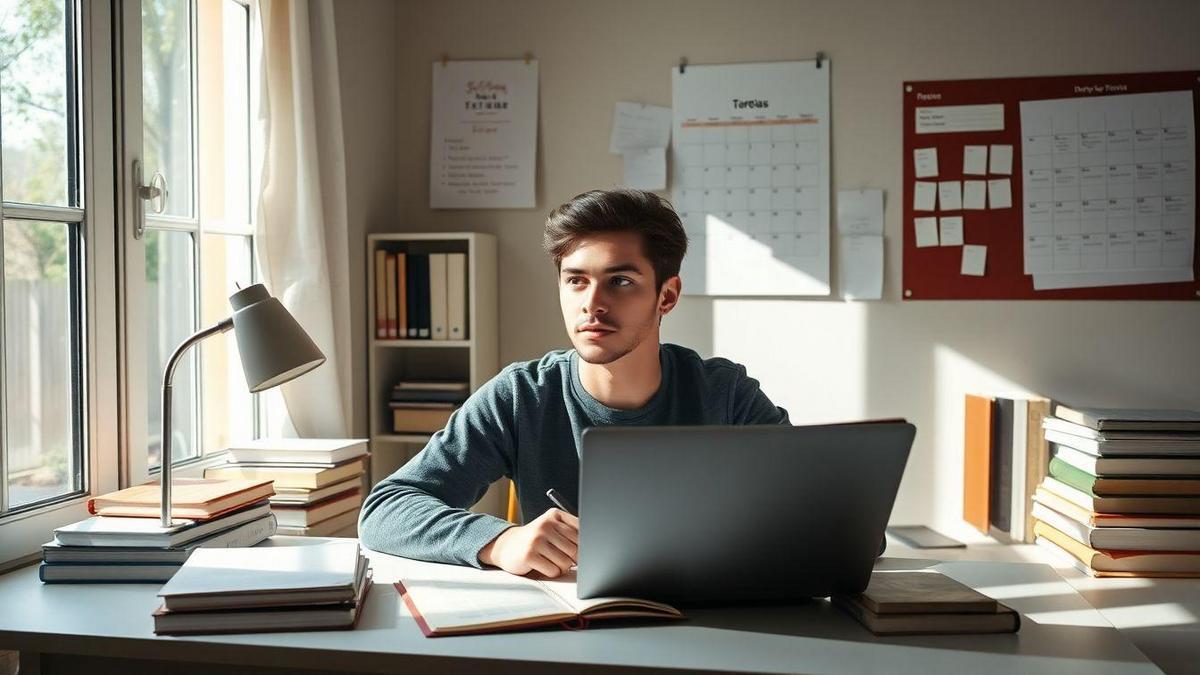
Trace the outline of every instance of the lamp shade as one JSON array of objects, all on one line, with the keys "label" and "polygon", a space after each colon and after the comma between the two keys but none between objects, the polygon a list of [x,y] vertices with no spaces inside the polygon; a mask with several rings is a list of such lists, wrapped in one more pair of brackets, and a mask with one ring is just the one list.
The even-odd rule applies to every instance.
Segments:
[{"label": "lamp shade", "polygon": [[233,309],[233,325],[248,388],[253,394],[286,382],[311,370],[325,362],[326,358],[313,341],[278,299],[270,296],[263,284],[254,284],[238,291],[229,298]]}]

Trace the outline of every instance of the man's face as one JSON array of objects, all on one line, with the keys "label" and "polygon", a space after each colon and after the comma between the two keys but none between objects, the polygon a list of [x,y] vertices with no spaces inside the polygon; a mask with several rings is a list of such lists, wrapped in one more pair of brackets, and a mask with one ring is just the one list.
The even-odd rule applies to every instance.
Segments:
[{"label": "man's face", "polygon": [[573,251],[561,261],[559,277],[559,298],[566,328],[573,344],[582,359],[591,364],[607,364],[622,358],[648,339],[657,340],[660,313],[668,312],[677,298],[677,276],[664,285],[663,294],[656,288],[653,267],[643,253],[640,234],[631,232],[601,233],[581,240]]}]

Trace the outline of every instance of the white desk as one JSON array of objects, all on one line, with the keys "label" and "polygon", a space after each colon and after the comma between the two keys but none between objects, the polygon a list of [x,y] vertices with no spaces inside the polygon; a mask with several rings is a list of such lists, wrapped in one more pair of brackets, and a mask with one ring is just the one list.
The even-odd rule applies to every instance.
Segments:
[{"label": "white desk", "polygon": [[[1153,673],[1159,670],[1047,565],[1012,562],[948,562],[939,566],[947,574],[997,596],[1024,615],[1020,633],[1011,635],[876,638],[823,601],[796,606],[687,610],[687,622],[609,625],[595,623],[586,631],[550,631],[429,639],[422,635],[391,584],[404,560],[372,553],[376,581],[357,630],[174,638],[153,636],[150,613],[157,604],[155,585],[41,585],[32,566],[0,577],[0,649],[21,649],[24,666],[35,672],[160,672],[183,675],[225,665],[230,672],[294,672],[303,669],[345,672],[448,671],[485,669],[489,672],[613,671],[670,669],[763,672],[870,672],[956,673],[1021,672]],[[1194,623],[1166,653],[1199,662]],[[1020,556],[1021,551],[999,547],[981,552],[991,558]],[[887,566],[925,566],[928,561],[891,559]],[[1130,592],[1131,602],[1142,604],[1141,592],[1155,593],[1152,586]],[[1107,588],[1086,589],[1103,600]],[[1146,632],[1147,645],[1160,638]],[[908,553],[893,547],[893,556]]]}]

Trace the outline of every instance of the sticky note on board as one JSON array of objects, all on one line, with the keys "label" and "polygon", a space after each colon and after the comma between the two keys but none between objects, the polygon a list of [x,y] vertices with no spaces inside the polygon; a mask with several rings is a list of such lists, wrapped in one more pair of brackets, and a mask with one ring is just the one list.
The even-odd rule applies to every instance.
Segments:
[{"label": "sticky note on board", "polygon": [[963,186],[962,205],[964,209],[973,209],[977,210],[986,208],[986,193],[987,183],[983,180],[968,180],[963,182]]},{"label": "sticky note on board", "polygon": [[990,145],[990,162],[989,171],[991,174],[1012,175],[1012,169],[1013,149],[1012,145],[994,145]]},{"label": "sticky note on board", "polygon": [[986,175],[988,167],[988,150],[987,146],[981,145],[968,145],[964,147],[963,173],[970,175]]},{"label": "sticky note on board", "polygon": [[962,249],[962,253],[961,274],[971,276],[985,276],[987,247],[982,245],[964,245]]},{"label": "sticky note on board", "polygon": [[939,245],[938,230],[938,223],[936,217],[920,217],[914,219],[914,225],[916,236],[916,247],[935,247]]},{"label": "sticky note on board", "polygon": [[942,217],[939,219],[940,233],[940,246],[958,246],[964,244],[963,231],[963,219],[960,215],[950,217]]},{"label": "sticky note on board", "polygon": [[943,181],[938,183],[938,199],[941,211],[957,211],[962,209],[962,204],[961,181]]},{"label": "sticky note on board", "polygon": [[937,148],[921,148],[914,150],[915,176],[919,178],[937,177],[938,173],[938,165]]},{"label": "sticky note on board", "polygon": [[1011,185],[1011,179],[994,179],[988,180],[988,195],[990,208],[995,209],[1008,208],[1012,208]]},{"label": "sticky note on board", "polygon": [[936,205],[937,183],[926,181],[916,181],[914,184],[914,199],[913,208],[917,211],[935,211]]}]

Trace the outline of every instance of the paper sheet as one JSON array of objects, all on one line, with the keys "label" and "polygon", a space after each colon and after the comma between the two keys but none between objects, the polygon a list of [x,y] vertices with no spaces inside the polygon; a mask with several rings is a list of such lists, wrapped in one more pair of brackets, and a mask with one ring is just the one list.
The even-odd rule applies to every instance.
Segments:
[{"label": "paper sheet", "polygon": [[988,167],[988,150],[987,146],[981,145],[966,145],[964,149],[963,173],[970,175],[986,175]]},{"label": "paper sheet", "polygon": [[957,211],[962,209],[962,202],[961,181],[942,181],[938,183],[938,200],[941,211]]},{"label": "paper sheet", "polygon": [[666,147],[653,147],[642,149],[627,149],[622,152],[624,172],[623,187],[647,190],[661,190],[666,188]]},{"label": "paper sheet", "polygon": [[934,211],[936,207],[937,185],[935,182],[923,181],[916,181],[914,189],[914,200],[913,209],[919,211]]},{"label": "paper sheet", "polygon": [[995,144],[990,146],[990,159],[989,172],[992,174],[1007,175],[1011,175],[1012,171],[1013,149],[1011,145],[1003,144],[999,145]]},{"label": "paper sheet", "polygon": [[915,177],[919,178],[926,178],[938,176],[938,165],[937,148],[922,148],[914,150]]},{"label": "paper sheet", "polygon": [[1002,131],[1004,127],[1004,115],[1003,104],[977,104],[973,105],[931,106],[916,108],[915,134],[991,131]]},{"label": "paper sheet", "polygon": [[986,181],[980,180],[968,180],[963,182],[963,208],[970,210],[980,210],[986,208],[986,195],[987,185]]},{"label": "paper sheet", "polygon": [[1082,97],[1021,102],[1024,272],[1033,275],[1035,290],[1191,280],[1195,242],[1195,127],[1192,91],[1181,91]]},{"label": "paper sheet", "polygon": [[985,276],[987,247],[980,245],[964,245],[962,251],[961,275]]},{"label": "paper sheet", "polygon": [[815,61],[688,66],[684,72],[672,67],[674,125],[672,147],[673,199],[691,242],[681,270],[684,293],[704,295],[826,295],[830,294],[831,206],[829,137],[830,67],[817,68]]},{"label": "paper sheet", "polygon": [[950,217],[942,217],[939,219],[940,235],[940,246],[960,246],[964,244],[963,231],[963,219],[960,215]]},{"label": "paper sheet", "polygon": [[672,116],[670,108],[631,102],[616,102],[610,139],[610,153],[621,154],[630,149],[667,148],[670,140]]},{"label": "paper sheet", "polygon": [[538,98],[538,61],[508,60],[504,61],[468,61],[434,62],[432,66],[433,102],[431,131],[430,208],[531,208],[535,206],[535,181]]},{"label": "paper sheet", "polygon": [[988,187],[989,204],[991,209],[1012,208],[1011,185],[1011,179],[992,179],[987,181]]},{"label": "paper sheet", "polygon": [[842,297],[848,300],[876,300],[881,298],[883,282],[883,236],[873,235],[864,235],[842,236],[839,242],[839,271],[842,293]]},{"label": "paper sheet", "polygon": [[939,245],[938,227],[938,219],[935,217],[920,217],[914,219],[915,239],[917,247],[931,247]]},{"label": "paper sheet", "polygon": [[837,194],[837,231],[843,235],[882,235],[884,210],[883,191],[878,189],[864,189],[862,190],[839,190]]}]

